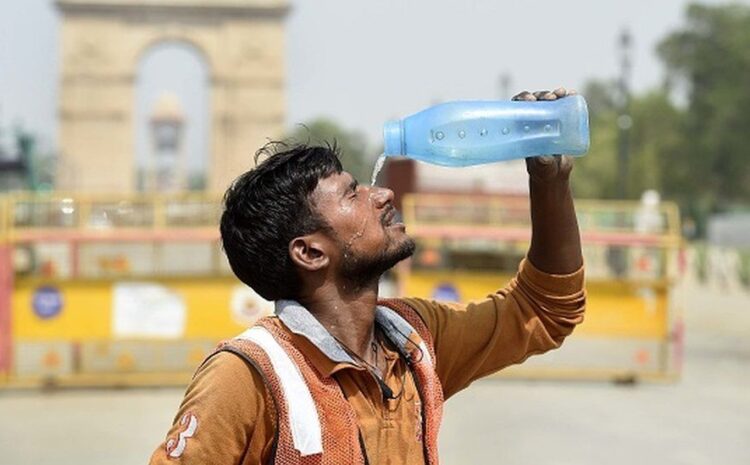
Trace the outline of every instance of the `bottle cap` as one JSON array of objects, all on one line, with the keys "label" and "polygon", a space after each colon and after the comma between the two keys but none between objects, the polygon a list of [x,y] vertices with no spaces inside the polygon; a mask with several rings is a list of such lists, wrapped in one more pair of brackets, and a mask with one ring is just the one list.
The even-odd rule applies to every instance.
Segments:
[{"label": "bottle cap", "polygon": [[383,130],[384,142],[384,151],[385,155],[405,155],[405,148],[403,142],[403,132],[401,120],[392,120],[385,123]]}]

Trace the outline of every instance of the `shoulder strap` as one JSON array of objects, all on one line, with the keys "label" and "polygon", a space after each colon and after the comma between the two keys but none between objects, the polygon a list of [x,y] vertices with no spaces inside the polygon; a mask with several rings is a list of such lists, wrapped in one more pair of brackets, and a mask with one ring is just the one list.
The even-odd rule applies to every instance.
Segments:
[{"label": "shoulder strap", "polygon": [[274,437],[272,442],[271,451],[268,460],[268,465],[274,465],[279,438],[279,434],[280,414],[279,401],[274,394],[271,388],[271,384],[266,373],[259,365],[257,361],[252,358],[242,350],[229,343],[222,342],[213,353],[209,355],[203,363],[217,354],[221,352],[227,352],[239,357],[255,370],[260,376],[264,384],[267,397],[271,399],[272,414],[274,419]]},{"label": "shoulder strap", "polygon": [[424,355],[420,358],[416,358],[412,355],[410,363],[415,375],[414,379],[422,401],[422,419],[423,443],[425,460],[428,465],[438,465],[438,451],[437,442],[442,415],[442,409],[444,400],[441,383],[437,375],[435,351],[432,336],[428,328],[416,310],[401,299],[388,299],[379,302],[387,307],[406,323],[411,326],[418,336],[419,351]]},{"label": "shoulder strap", "polygon": [[257,344],[266,353],[277,377],[287,405],[290,427],[295,448],[304,456],[318,454],[323,452],[321,426],[318,411],[309,389],[299,369],[289,355],[268,330],[261,326],[254,326],[236,338]]},{"label": "shoulder strap", "polygon": [[262,320],[236,338],[223,342],[217,350],[231,352],[245,360],[262,375],[266,388],[273,400],[276,413],[276,426],[271,463],[280,463],[300,465],[356,465],[364,463],[364,451],[358,445],[358,431],[356,414],[346,400],[335,380],[321,376],[293,343],[287,331],[270,320]]}]

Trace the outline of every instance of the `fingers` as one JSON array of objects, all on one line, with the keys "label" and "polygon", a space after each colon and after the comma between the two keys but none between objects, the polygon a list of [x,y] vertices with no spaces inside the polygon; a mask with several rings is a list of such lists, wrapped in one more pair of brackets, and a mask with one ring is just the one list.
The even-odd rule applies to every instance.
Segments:
[{"label": "fingers", "polygon": [[544,165],[550,165],[554,164],[556,165],[558,164],[560,155],[544,155],[540,156],[534,157],[536,162],[541,164]]},{"label": "fingers", "polygon": [[545,155],[541,156],[526,157],[526,164],[528,169],[536,174],[541,174],[550,172],[554,172],[559,165],[559,155]]},{"label": "fingers", "polygon": [[563,180],[568,180],[573,167],[573,158],[566,155],[546,155],[526,158],[527,171],[534,179],[542,181],[551,181],[556,179]]},{"label": "fingers", "polygon": [[567,96],[576,95],[577,93],[575,90],[571,89],[567,89],[563,87],[560,87],[556,89],[552,92],[559,98],[561,98]]},{"label": "fingers", "polygon": [[536,100],[555,100],[557,99],[557,95],[556,95],[552,92],[544,90],[540,91],[537,91],[532,94],[535,96]]},{"label": "fingers", "polygon": [[543,155],[539,156],[529,157],[526,159],[528,163],[540,165],[544,167],[553,166],[559,169],[564,169],[573,164],[573,157],[566,155]]},{"label": "fingers", "polygon": [[522,91],[514,96],[511,100],[518,101],[535,101],[536,97],[531,93],[527,91]]},{"label": "fingers", "polygon": [[523,91],[515,95],[512,99],[514,101],[551,101],[568,96],[575,95],[578,93],[572,89],[569,90],[563,87],[559,87],[553,91],[542,90],[533,92]]}]

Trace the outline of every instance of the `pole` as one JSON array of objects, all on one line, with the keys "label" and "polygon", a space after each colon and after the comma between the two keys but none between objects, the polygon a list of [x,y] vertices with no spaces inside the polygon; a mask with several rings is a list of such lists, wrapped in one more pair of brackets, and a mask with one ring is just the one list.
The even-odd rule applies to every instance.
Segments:
[{"label": "pole", "polygon": [[11,306],[12,302],[13,280],[12,257],[12,250],[9,243],[3,243],[4,239],[0,237],[0,375],[9,375],[12,367],[13,352]]},{"label": "pole", "polygon": [[505,72],[499,75],[498,82],[498,91],[500,99],[508,100],[511,98],[510,89],[512,81],[511,76],[509,72]]},{"label": "pole", "polygon": [[619,81],[620,105],[619,114],[617,119],[618,131],[618,150],[617,165],[618,173],[617,177],[618,181],[617,192],[619,198],[627,198],[628,192],[629,164],[629,133],[632,126],[632,118],[630,115],[630,81],[632,66],[631,51],[632,37],[628,29],[623,29],[619,37],[618,44],[620,59],[620,74]]}]

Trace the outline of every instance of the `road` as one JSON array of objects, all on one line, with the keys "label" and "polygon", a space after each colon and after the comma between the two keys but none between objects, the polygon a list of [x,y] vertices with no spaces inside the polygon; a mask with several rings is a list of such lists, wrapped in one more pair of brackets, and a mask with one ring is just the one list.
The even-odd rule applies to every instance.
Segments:
[{"label": "road", "polygon": [[[747,465],[750,461],[750,294],[686,289],[679,294],[686,306],[687,341],[683,377],[677,384],[641,384],[628,386],[600,383],[483,380],[448,401],[441,439],[442,464],[451,465],[486,463],[510,465],[600,465],[714,465]],[[150,390],[94,390],[42,393],[34,391],[0,392],[0,465],[129,465],[146,463],[150,453],[164,435],[182,395],[181,389],[158,389]]]}]

